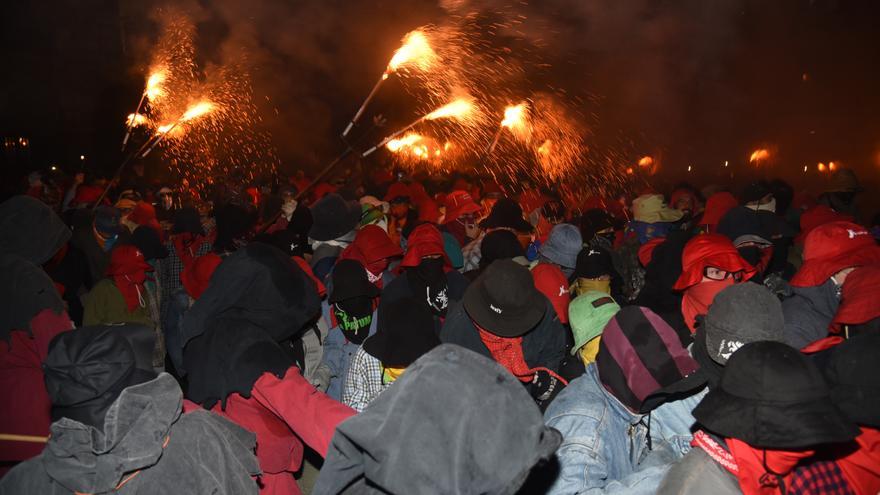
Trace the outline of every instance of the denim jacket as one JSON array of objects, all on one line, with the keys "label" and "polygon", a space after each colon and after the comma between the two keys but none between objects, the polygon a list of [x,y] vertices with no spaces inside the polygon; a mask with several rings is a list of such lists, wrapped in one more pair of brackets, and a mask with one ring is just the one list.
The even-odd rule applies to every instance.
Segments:
[{"label": "denim jacket", "polygon": [[[664,404],[647,415],[633,414],[607,391],[600,382],[595,364],[590,364],[584,375],[572,381],[549,406],[544,416],[546,424],[560,431],[563,436],[563,442],[557,452],[560,471],[548,494],[598,493],[654,493],[672,463],[685,455],[690,448],[691,430],[695,422],[691,412],[705,393],[704,391],[682,400]],[[649,430],[652,446],[648,448]]]},{"label": "denim jacket", "polygon": [[[348,341],[340,327],[336,326],[330,329],[323,344],[323,362],[330,368],[330,380],[329,387],[326,392],[330,397],[338,401],[342,400],[343,381],[346,375],[352,357],[361,346]],[[329,303],[325,300],[322,304],[322,314],[329,327],[331,323]],[[368,334],[371,336],[376,333],[377,315],[374,310]]]}]

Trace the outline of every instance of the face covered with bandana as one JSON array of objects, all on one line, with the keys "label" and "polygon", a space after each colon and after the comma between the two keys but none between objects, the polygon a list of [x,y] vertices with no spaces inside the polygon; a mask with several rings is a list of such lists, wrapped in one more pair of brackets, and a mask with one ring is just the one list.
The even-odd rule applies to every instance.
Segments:
[{"label": "face covered with bandana", "polygon": [[424,257],[418,265],[407,270],[407,279],[416,300],[423,300],[432,313],[436,316],[445,316],[448,306],[448,289],[444,266],[444,259],[440,257]]},{"label": "face covered with bandana", "polygon": [[368,296],[359,296],[335,302],[331,307],[337,323],[347,340],[359,346],[365,339],[368,336],[373,317],[373,299]]}]

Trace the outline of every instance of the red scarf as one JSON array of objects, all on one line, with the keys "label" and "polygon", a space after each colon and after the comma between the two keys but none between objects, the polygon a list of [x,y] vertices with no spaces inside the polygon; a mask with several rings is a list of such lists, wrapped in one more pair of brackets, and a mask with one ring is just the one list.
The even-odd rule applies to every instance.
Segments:
[{"label": "red scarf", "polygon": [[523,337],[503,337],[492,334],[473,322],[478,331],[480,339],[489,351],[493,359],[513,374],[520,381],[526,383],[532,382],[537,371],[542,370],[547,372],[566,386],[567,381],[551,370],[544,367],[530,368],[525,360],[522,345]]},{"label": "red scarf", "polygon": [[175,235],[172,239],[175,251],[181,261],[184,267],[189,266],[197,256],[197,254],[202,244],[209,242],[209,237],[202,235],[198,235],[187,232]]},{"label": "red scarf", "polygon": [[861,427],[861,433],[855,440],[858,445],[858,449],[842,456],[838,456],[836,462],[843,472],[845,478],[856,493],[880,493],[880,430],[865,427]]},{"label": "red scarf", "polygon": [[144,284],[147,277],[145,271],[135,273],[112,275],[116,286],[121,293],[126,303],[127,308],[129,312],[133,312],[139,307],[146,307],[142,295],[145,290]]},{"label": "red scarf", "polygon": [[724,289],[735,284],[731,277],[721,281],[707,281],[699,283],[686,289],[683,295],[681,307],[682,314],[686,323],[692,334],[695,332],[696,316],[707,314],[708,309],[717,294]]}]

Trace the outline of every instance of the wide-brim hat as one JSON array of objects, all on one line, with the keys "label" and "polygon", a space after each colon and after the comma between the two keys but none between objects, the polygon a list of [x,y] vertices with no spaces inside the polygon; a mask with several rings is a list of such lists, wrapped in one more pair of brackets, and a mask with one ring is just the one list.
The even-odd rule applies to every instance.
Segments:
[{"label": "wide-brim hat", "polygon": [[404,298],[382,305],[377,315],[377,329],[375,334],[362,343],[364,351],[378,360],[386,367],[399,368],[406,368],[420,357],[441,344],[434,327],[434,321],[432,315],[423,304],[418,304],[414,298]]},{"label": "wide-brim hat", "polygon": [[494,262],[466,289],[463,300],[464,309],[477,325],[489,332],[502,337],[515,337],[525,334],[539,323],[546,313],[548,304],[547,299],[536,289],[529,270],[511,260],[499,260]]},{"label": "wide-brim hat", "polygon": [[732,355],[722,375],[720,386],[710,390],[693,412],[694,417],[710,431],[728,438],[735,438],[757,448],[791,450],[823,444],[848,441],[858,435],[859,429],[846,419],[830,399],[830,395],[819,370],[795,349],[779,342],[754,342],[744,346]]},{"label": "wide-brim hat", "polygon": [[479,212],[482,210],[482,207],[476,203],[467,191],[456,190],[447,195],[444,202],[446,210],[443,224],[456,220],[462,216]]},{"label": "wide-brim hat", "polygon": [[880,427],[880,374],[878,370],[877,357],[880,353],[880,334],[865,334],[850,339],[831,350],[831,357],[823,372],[831,387],[832,400],[848,419],[859,425],[875,428]]},{"label": "wide-brim hat", "polygon": [[667,206],[661,194],[646,194],[633,199],[632,208],[634,220],[646,223],[673,222],[680,220],[685,213]]},{"label": "wide-brim hat", "polygon": [[333,285],[327,302],[334,303],[340,301],[357,297],[368,297],[373,298],[379,296],[380,291],[374,284],[370,282],[366,274],[365,268],[357,261],[353,259],[342,259],[337,262],[331,274]]},{"label": "wide-brim hat", "polygon": [[313,222],[308,235],[312,239],[319,241],[326,241],[336,239],[354,230],[360,221],[362,213],[360,203],[346,201],[339,195],[335,193],[329,193],[322,198],[311,207]]},{"label": "wide-brim hat", "polygon": [[748,280],[756,273],[756,269],[742,258],[730,239],[720,234],[703,234],[692,238],[685,246],[682,256],[682,272],[672,289],[679,290],[684,290],[701,282],[706,267],[714,267],[731,273],[744,272],[743,280]]},{"label": "wide-brim hat", "polygon": [[523,218],[523,212],[521,207],[514,201],[508,198],[501,198],[495,204],[487,217],[478,224],[482,229],[501,228],[509,228],[521,232],[531,232],[534,228],[528,221]]},{"label": "wide-brim hat", "polygon": [[796,287],[809,287],[821,285],[837,272],[846,268],[870,265],[880,263],[880,248],[869,231],[856,224],[848,222],[832,222],[820,226],[812,230],[805,239],[804,252],[804,261],[800,268],[793,277],[790,284]]}]

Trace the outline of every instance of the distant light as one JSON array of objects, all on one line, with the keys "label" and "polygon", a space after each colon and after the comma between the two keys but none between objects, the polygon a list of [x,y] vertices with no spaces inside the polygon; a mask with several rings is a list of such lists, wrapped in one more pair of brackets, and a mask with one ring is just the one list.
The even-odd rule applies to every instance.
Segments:
[{"label": "distant light", "polygon": [[84,155],[80,155],[80,160],[82,160],[80,161],[85,160],[85,156]]},{"label": "distant light", "polygon": [[824,172],[828,169],[827,168],[825,164],[820,162],[817,166],[818,171],[820,172]]},{"label": "distant light", "polygon": [[806,164],[803,169],[804,172],[806,173],[808,171],[808,167]]},{"label": "distant light", "polygon": [[727,160],[725,160],[724,165],[724,167],[728,167],[729,163],[729,161]]},{"label": "distant light", "polygon": [[56,165],[52,165],[51,168],[52,171],[57,171],[57,167]]},{"label": "distant light", "polygon": [[689,165],[687,169],[688,172],[691,172],[692,170],[692,166]]},{"label": "distant light", "polygon": [[635,172],[634,171],[632,167],[630,167],[626,169],[626,173],[629,175],[631,175]]}]

